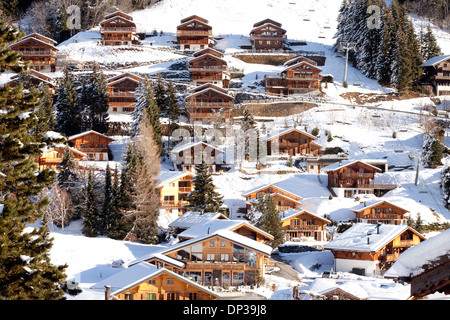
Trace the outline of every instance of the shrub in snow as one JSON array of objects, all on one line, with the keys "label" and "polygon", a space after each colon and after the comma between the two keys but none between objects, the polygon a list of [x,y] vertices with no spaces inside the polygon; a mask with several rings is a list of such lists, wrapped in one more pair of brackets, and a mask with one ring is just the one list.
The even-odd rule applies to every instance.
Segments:
[{"label": "shrub in snow", "polygon": [[441,162],[442,158],[442,146],[439,140],[432,134],[426,133],[423,138],[422,157],[422,163],[428,167],[434,168],[442,164]]}]

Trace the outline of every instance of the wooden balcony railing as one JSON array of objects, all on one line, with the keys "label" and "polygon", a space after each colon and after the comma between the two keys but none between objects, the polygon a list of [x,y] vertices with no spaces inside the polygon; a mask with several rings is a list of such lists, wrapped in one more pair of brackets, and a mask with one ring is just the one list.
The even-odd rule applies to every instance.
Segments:
[{"label": "wooden balcony railing", "polygon": [[356,185],[356,188],[361,188],[378,189],[387,190],[391,190],[396,188],[396,185],[390,184],[360,184]]},{"label": "wooden balcony railing", "polygon": [[400,240],[398,244],[398,247],[409,247],[414,245],[414,240],[410,239],[408,240]]},{"label": "wooden balcony railing", "polygon": [[341,175],[340,173],[340,178],[343,179],[351,179],[368,178],[373,178],[374,176],[374,174],[372,173],[342,173]]},{"label": "wooden balcony railing", "polygon": [[136,32],[136,27],[127,27],[119,26],[115,27],[109,26],[111,27],[102,27],[100,28],[100,32],[110,31],[113,32]]},{"label": "wooden balcony railing", "polygon": [[181,207],[188,205],[189,203],[188,201],[172,200],[174,201],[166,200],[162,200],[160,203],[161,207]]},{"label": "wooden balcony railing", "polygon": [[384,220],[406,220],[401,215],[397,214],[385,214],[382,213],[378,214],[368,214],[360,217],[362,218],[360,219],[377,220],[377,219]]},{"label": "wooden balcony railing", "polygon": [[57,52],[55,51],[21,51],[19,52],[23,55],[21,56],[48,56],[55,57],[57,56]]},{"label": "wooden balcony railing", "polygon": [[224,261],[217,261],[213,262],[207,261],[203,261],[201,262],[188,262],[187,261],[185,270],[205,270],[203,269],[209,270],[213,269],[218,270],[216,269],[225,270],[243,270],[247,268],[245,263],[240,262],[232,263],[234,262]]},{"label": "wooden balcony railing", "polygon": [[209,44],[209,40],[207,38],[205,39],[199,40],[181,39],[179,40],[179,44],[184,45],[198,44],[201,45],[207,45]]},{"label": "wooden balcony railing", "polygon": [[233,101],[225,102],[201,102],[191,101],[187,101],[186,104],[187,107],[228,107],[232,107],[234,106],[234,102]]},{"label": "wooden balcony railing", "polygon": [[276,205],[277,210],[280,212],[281,212],[291,209],[295,209],[295,207],[291,206],[286,206]]},{"label": "wooden balcony railing", "polygon": [[108,148],[84,148],[78,147],[79,150],[85,153],[106,153],[108,152]]},{"label": "wooden balcony railing", "polygon": [[287,38],[287,35],[285,34],[259,34],[253,33],[255,34],[251,34],[250,37],[251,40],[260,39],[269,39],[282,40]]},{"label": "wooden balcony railing", "polygon": [[188,68],[189,71],[227,71],[228,67],[224,65],[220,66],[193,66],[189,65]]},{"label": "wooden balcony railing", "polygon": [[192,187],[178,187],[178,192],[181,193],[190,193],[192,191]]},{"label": "wooden balcony railing", "polygon": [[176,35],[177,36],[212,36],[212,30],[177,30]]},{"label": "wooden balcony railing", "polygon": [[289,228],[289,230],[308,231],[312,231],[321,230],[321,226],[317,225],[290,225]]}]

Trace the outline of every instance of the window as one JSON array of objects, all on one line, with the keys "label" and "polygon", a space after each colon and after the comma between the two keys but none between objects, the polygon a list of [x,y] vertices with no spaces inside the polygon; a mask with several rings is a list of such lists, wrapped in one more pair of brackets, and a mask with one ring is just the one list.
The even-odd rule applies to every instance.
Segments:
[{"label": "window", "polygon": [[215,246],[215,242],[216,241],[212,240],[210,242],[210,247],[214,247]]},{"label": "window", "polygon": [[185,248],[187,249],[178,250],[177,253],[177,259],[180,260],[189,260],[190,257],[189,248]]},{"label": "window", "polygon": [[172,279],[167,279],[167,284],[174,284],[174,280]]},{"label": "window", "polygon": [[244,262],[244,253],[245,251],[243,247],[237,245],[233,245],[233,261],[238,262]]},{"label": "window", "polygon": [[197,293],[189,293],[189,300],[197,300]]},{"label": "window", "polygon": [[147,296],[147,300],[156,300],[156,294],[154,293],[148,293]]},{"label": "window", "polygon": [[226,246],[226,242],[222,240],[220,244],[221,247],[225,247]]},{"label": "window", "polygon": [[167,300],[176,300],[176,296],[175,293],[168,293],[166,294]]},{"label": "window", "polygon": [[153,279],[151,280],[150,281],[149,279],[148,284],[150,284],[154,285],[155,284],[155,280]]},{"label": "window", "polygon": [[230,276],[229,272],[224,272],[222,275],[222,283],[225,284],[229,284],[230,282]]},{"label": "window", "polygon": [[124,296],[124,300],[133,300],[133,295],[131,294],[125,294]]},{"label": "window", "polygon": [[244,276],[243,272],[233,272],[233,285],[239,285],[243,284],[244,280]]},{"label": "window", "polygon": [[221,261],[229,261],[229,254],[221,254]]},{"label": "window", "polygon": [[202,261],[202,254],[203,248],[202,243],[198,243],[200,244],[193,245],[191,248],[191,261]]},{"label": "window", "polygon": [[245,252],[245,258],[246,266],[256,267],[256,252],[248,249]]},{"label": "window", "polygon": [[207,254],[207,259],[205,260],[210,261],[214,261],[215,259],[215,254]]},{"label": "window", "polygon": [[204,275],[205,285],[211,285],[212,281],[212,272],[205,272]]}]

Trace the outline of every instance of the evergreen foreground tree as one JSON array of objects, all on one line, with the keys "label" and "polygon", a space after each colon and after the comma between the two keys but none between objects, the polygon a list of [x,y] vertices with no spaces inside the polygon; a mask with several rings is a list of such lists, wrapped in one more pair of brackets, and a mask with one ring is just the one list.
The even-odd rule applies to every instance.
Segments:
[{"label": "evergreen foreground tree", "polygon": [[97,209],[95,201],[94,178],[94,176],[91,169],[88,176],[88,182],[86,190],[86,202],[85,206],[86,206],[83,222],[82,230],[83,234],[89,237],[96,237],[99,233],[99,226],[100,222],[98,209]]},{"label": "evergreen foreground tree", "polygon": [[272,235],[274,239],[270,244],[273,249],[277,248],[280,244],[284,243],[284,235],[281,224],[281,219],[276,206],[275,202],[271,196],[266,197],[262,197],[259,199],[255,209],[262,213],[256,225],[258,227]]},{"label": "evergreen foreground tree", "polygon": [[450,168],[448,165],[443,168],[441,175],[440,186],[442,189],[443,195],[443,199],[445,207],[448,208],[450,207]]},{"label": "evergreen foreground tree", "polygon": [[[49,253],[52,244],[44,214],[46,206],[50,203],[48,196],[38,199],[37,195],[54,180],[54,173],[48,170],[39,171],[38,167],[34,160],[41,155],[44,144],[40,137],[32,134],[36,129],[38,121],[35,115],[39,101],[40,95],[34,87],[23,91],[23,84],[12,88],[6,85],[0,87],[0,162],[0,299],[19,300],[44,300],[61,299],[64,293],[62,287],[66,277],[64,273],[66,266],[55,266],[51,264]],[[7,70],[15,72],[22,72],[26,68],[17,53],[11,51],[7,46],[19,40],[23,34],[0,21],[0,72]],[[27,229],[30,224],[36,225]]]}]

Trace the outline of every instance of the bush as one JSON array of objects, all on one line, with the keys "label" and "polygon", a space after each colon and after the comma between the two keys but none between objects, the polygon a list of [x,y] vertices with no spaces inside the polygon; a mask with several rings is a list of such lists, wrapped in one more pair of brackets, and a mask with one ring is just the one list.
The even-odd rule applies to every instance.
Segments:
[{"label": "bush", "polygon": [[314,127],[316,128],[312,129],[311,133],[312,135],[317,136],[319,135],[320,129],[318,127]]}]

